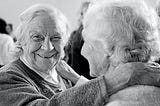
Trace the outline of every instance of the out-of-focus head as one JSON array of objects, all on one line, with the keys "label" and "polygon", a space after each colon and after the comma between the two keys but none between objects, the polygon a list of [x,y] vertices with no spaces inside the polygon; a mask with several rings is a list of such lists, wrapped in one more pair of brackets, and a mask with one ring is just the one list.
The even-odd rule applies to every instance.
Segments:
[{"label": "out-of-focus head", "polygon": [[4,19],[0,18],[0,33],[7,34],[9,33],[6,31],[7,22],[6,24],[6,21]]},{"label": "out-of-focus head", "polygon": [[158,15],[159,19],[158,24],[158,29],[160,33],[160,0],[157,0],[156,5],[156,11]]},{"label": "out-of-focus head", "polygon": [[144,1],[138,0],[107,0],[93,5],[89,8],[84,18],[83,23],[84,28],[83,32],[84,44],[82,48],[82,55],[86,57],[88,59],[90,66],[90,74],[93,76],[98,76],[104,74],[109,68],[119,66],[117,65],[129,62],[147,62],[154,59],[159,58],[160,54],[160,40],[158,35],[157,22],[158,17],[154,9],[147,7],[147,6]]},{"label": "out-of-focus head", "polygon": [[90,1],[85,1],[83,2],[82,2],[79,13],[80,13],[80,17],[79,21],[81,22],[83,18],[85,13],[86,13],[88,8],[91,3]]},{"label": "out-of-focus head", "polygon": [[12,34],[13,29],[13,25],[9,23],[8,25],[7,23],[6,30],[8,33],[8,34]]},{"label": "out-of-focus head", "polygon": [[159,18],[160,16],[160,0],[157,0],[156,6],[156,10],[158,14]]},{"label": "out-of-focus head", "polygon": [[63,49],[65,44],[68,40],[69,34],[70,36],[69,29],[69,25],[67,20],[65,16],[58,10],[48,5],[37,4],[32,6],[23,12],[20,16],[21,21],[17,29],[14,34],[17,40],[17,48],[21,48],[19,49],[22,50],[17,52],[21,52],[20,57],[21,58],[22,58],[26,61],[28,65],[37,70],[42,71],[46,71],[53,67],[58,61],[60,58],[64,56],[64,52]]}]

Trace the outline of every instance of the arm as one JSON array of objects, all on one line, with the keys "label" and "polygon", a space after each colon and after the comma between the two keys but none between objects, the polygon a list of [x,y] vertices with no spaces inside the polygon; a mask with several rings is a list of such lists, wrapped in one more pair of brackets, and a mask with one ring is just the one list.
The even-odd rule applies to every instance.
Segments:
[{"label": "arm", "polygon": [[16,74],[12,72],[13,73],[8,73],[4,72],[6,73],[0,73],[0,104],[4,106],[48,106],[92,106],[101,106],[104,102],[106,95],[107,95],[106,88],[104,81],[104,77],[101,77],[97,79],[90,81],[83,85],[76,87],[74,87],[58,94],[53,95],[50,99],[47,98],[40,93],[38,91],[35,86],[34,86],[31,84],[22,76],[16,73]]},{"label": "arm", "polygon": [[75,85],[75,86],[79,86],[83,84],[84,84],[89,81],[88,79],[83,76],[80,76],[80,77],[76,84]]},{"label": "arm", "polygon": [[150,64],[146,63],[138,62],[130,62],[132,63],[128,63],[122,64],[117,67],[114,70],[110,70],[106,73],[105,77],[107,84],[107,89],[108,87],[109,96],[121,90],[130,86],[137,85],[142,85],[153,86],[160,87],[160,67],[154,66]]},{"label": "arm", "polygon": [[[145,71],[146,67],[142,68],[140,66],[144,64],[139,64],[135,69],[133,64],[131,65],[125,64],[127,65],[123,65],[110,73],[109,71],[104,77],[100,77],[96,79],[89,81],[86,83],[76,87],[74,87],[58,94],[53,95],[50,99],[42,95],[35,86],[30,83],[32,82],[27,81],[23,76],[16,73],[12,71],[8,72],[1,72],[0,75],[0,104],[3,106],[22,106],[26,105],[31,106],[103,106],[103,104],[108,102],[109,96],[126,87],[129,86],[137,84],[146,84],[155,86],[159,86],[160,85],[159,81],[160,77],[160,73],[158,72],[151,74],[144,74],[149,71]],[[144,79],[149,79],[147,80],[142,80]]]}]

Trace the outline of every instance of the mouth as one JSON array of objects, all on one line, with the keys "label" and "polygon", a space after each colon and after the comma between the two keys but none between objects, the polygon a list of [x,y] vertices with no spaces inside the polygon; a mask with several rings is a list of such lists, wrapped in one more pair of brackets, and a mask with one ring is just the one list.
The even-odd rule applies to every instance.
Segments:
[{"label": "mouth", "polygon": [[37,54],[38,56],[42,58],[46,58],[46,59],[54,57],[56,54],[48,55],[43,55]]}]

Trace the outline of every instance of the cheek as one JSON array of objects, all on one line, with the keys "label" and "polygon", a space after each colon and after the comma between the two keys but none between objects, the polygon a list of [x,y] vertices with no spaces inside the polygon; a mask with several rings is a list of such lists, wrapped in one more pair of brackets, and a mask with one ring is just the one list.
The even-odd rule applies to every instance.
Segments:
[{"label": "cheek", "polygon": [[53,44],[54,48],[57,52],[57,56],[59,56],[57,58],[63,57],[62,58],[64,57],[64,46],[59,42]]},{"label": "cheek", "polygon": [[94,50],[93,50],[87,46],[84,45],[82,48],[81,53],[88,61],[90,66],[93,66],[94,65],[96,61],[95,62],[96,58],[95,60]]},{"label": "cheek", "polygon": [[24,53],[28,58],[28,56],[32,58],[34,58],[35,55],[35,51],[36,52],[40,49],[41,45],[40,47],[41,44],[33,43],[34,42],[29,42],[24,48]]},{"label": "cheek", "polygon": [[52,44],[56,51],[60,52],[62,47],[62,46],[60,42],[56,42]]},{"label": "cheek", "polygon": [[82,47],[82,49],[81,54],[87,59],[90,65],[90,66],[97,65],[97,62],[98,64],[100,59],[101,61],[102,57],[101,58],[102,54],[101,56],[98,51],[97,51],[93,48],[88,45],[83,44],[85,45]]},{"label": "cheek", "polygon": [[41,43],[30,43],[29,50],[32,54],[33,53],[37,51],[41,48]]}]

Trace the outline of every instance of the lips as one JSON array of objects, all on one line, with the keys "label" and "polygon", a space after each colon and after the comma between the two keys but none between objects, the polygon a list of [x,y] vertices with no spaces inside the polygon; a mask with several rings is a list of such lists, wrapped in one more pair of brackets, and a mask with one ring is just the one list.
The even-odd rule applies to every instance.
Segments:
[{"label": "lips", "polygon": [[36,54],[42,58],[51,58],[55,55],[57,54],[46,54],[48,55],[44,54],[45,55],[41,54]]}]

